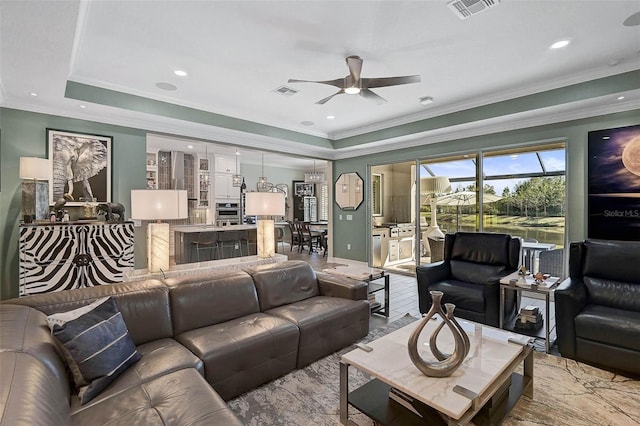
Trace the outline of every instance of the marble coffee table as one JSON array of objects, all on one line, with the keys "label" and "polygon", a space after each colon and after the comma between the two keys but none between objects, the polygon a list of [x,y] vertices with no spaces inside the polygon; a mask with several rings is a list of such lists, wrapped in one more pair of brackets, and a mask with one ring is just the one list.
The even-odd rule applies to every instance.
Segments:
[{"label": "marble coffee table", "polygon": [[[498,416],[505,416],[522,393],[533,398],[533,351],[528,337],[467,321],[458,320],[469,336],[471,343],[471,350],[463,363],[450,377],[440,378],[428,377],[422,374],[410,360],[407,347],[409,336],[419,323],[417,321],[368,344],[372,351],[357,348],[343,355],[340,362],[340,420],[342,424],[351,424],[348,411],[350,404],[380,424],[410,425],[427,423],[432,424],[468,424],[486,405],[491,412],[492,404],[499,405]],[[399,390],[410,398],[418,400],[421,414],[417,415],[410,410],[389,400],[388,392],[391,387]],[[370,382],[355,390],[349,390],[348,378],[350,365],[374,378]],[[421,353],[425,360],[435,360],[427,346],[429,338],[441,319],[430,321],[421,334],[420,342],[425,345]],[[453,349],[452,334],[443,331],[438,338],[439,347],[444,353]],[[523,374],[514,373],[520,364],[524,364]],[[487,413],[486,407],[480,415]]]}]

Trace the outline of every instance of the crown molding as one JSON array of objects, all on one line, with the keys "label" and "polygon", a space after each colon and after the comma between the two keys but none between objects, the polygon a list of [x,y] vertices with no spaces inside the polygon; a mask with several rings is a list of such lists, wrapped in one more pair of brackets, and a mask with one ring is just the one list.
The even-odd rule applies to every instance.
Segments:
[{"label": "crown molding", "polygon": [[6,102],[3,107],[100,123],[126,127],[144,131],[180,137],[180,136],[194,138],[234,146],[251,148],[265,151],[278,152],[305,157],[313,157],[321,159],[332,159],[334,148],[324,148],[267,136],[207,125],[127,110],[126,116],[118,115],[119,109],[98,105],[100,110],[95,112],[90,109],[79,111],[74,108],[62,109],[33,104]]},{"label": "crown molding", "polygon": [[466,123],[449,127],[445,127],[409,135],[381,140],[370,143],[342,149],[336,149],[334,159],[338,160],[399,150],[449,141],[504,132],[525,128],[540,126],[616,113],[640,109],[640,101],[632,100],[611,104],[599,105],[601,98],[592,98],[587,100],[554,106]]},{"label": "crown molding", "polygon": [[98,80],[75,75],[71,75],[68,79],[68,81],[98,88],[122,93],[178,106],[217,115],[223,117],[238,120],[248,121],[265,126],[273,127],[298,133],[330,140],[326,133],[307,129],[302,130],[291,126],[275,126],[264,121],[257,117],[243,116],[223,113],[211,108],[211,105],[205,105],[196,103],[182,102],[180,99],[165,95],[161,93],[156,93],[134,89],[127,87]]},{"label": "crown molding", "polygon": [[[143,113],[94,104],[92,109],[78,111],[76,107],[63,109],[21,102],[3,102],[3,107],[29,111],[39,113],[138,129],[148,132],[180,137],[193,138],[238,147],[244,147],[259,150],[284,153],[304,157],[332,160],[345,159],[454,140],[579,119],[633,110],[640,109],[640,101],[632,99],[610,103],[611,96],[603,96],[518,113],[450,126],[393,138],[381,139],[370,143],[337,149],[319,147],[277,138]],[[640,89],[628,92],[628,94],[639,94]]]},{"label": "crown molding", "polygon": [[498,92],[471,100],[451,104],[433,108],[433,104],[424,111],[374,123],[368,125],[337,132],[329,133],[328,138],[333,141],[407,124],[465,110],[513,99],[590,81],[596,79],[609,77],[640,69],[640,58],[620,64],[614,67],[609,66],[585,71],[560,78],[532,84]]}]

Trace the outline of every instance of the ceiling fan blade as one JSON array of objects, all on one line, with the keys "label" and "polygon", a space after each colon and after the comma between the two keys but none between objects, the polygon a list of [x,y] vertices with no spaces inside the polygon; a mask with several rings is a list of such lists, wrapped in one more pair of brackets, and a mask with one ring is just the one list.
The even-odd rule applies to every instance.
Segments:
[{"label": "ceiling fan blade", "polygon": [[360,80],[361,71],[362,67],[363,61],[358,55],[347,56],[346,61],[349,68],[350,75],[355,83]]},{"label": "ceiling fan blade", "polygon": [[407,84],[415,83],[419,83],[421,81],[421,77],[418,75],[411,76],[388,77],[378,78],[362,78],[362,88],[371,88],[391,86]]},{"label": "ceiling fan blade", "polygon": [[340,78],[338,79],[323,81],[314,81],[306,80],[290,79],[289,78],[288,83],[315,83],[331,85],[339,88],[343,88],[344,86],[344,78]]},{"label": "ceiling fan blade", "polygon": [[375,101],[379,105],[388,102],[383,98],[372,91],[368,89],[361,89],[359,95],[367,99]]},{"label": "ceiling fan blade", "polygon": [[316,104],[320,104],[320,105],[324,104],[330,100],[335,96],[344,93],[344,90],[342,89],[337,92],[331,95],[316,102]]}]

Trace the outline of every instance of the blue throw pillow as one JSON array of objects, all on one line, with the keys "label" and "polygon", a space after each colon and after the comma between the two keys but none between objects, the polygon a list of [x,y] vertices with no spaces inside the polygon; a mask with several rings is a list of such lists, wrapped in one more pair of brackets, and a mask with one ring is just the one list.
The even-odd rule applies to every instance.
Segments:
[{"label": "blue throw pillow", "polygon": [[116,377],[141,358],[141,354],[136,349],[115,300],[109,296],[72,311],[50,315],[47,320],[53,334],[59,341],[65,350],[69,367],[73,374],[82,404],[86,403],[96,396],[113,381]]}]

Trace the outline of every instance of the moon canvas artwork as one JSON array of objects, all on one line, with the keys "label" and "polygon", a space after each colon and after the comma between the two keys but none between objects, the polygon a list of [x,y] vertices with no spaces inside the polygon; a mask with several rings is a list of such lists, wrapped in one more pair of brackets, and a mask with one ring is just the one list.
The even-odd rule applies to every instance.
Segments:
[{"label": "moon canvas artwork", "polygon": [[622,155],[622,161],[625,167],[632,173],[636,175],[640,176],[640,136],[637,136],[628,143],[623,150]]},{"label": "moon canvas artwork", "polygon": [[640,240],[640,125],[626,127],[594,131],[588,133],[588,238],[624,240]]}]

